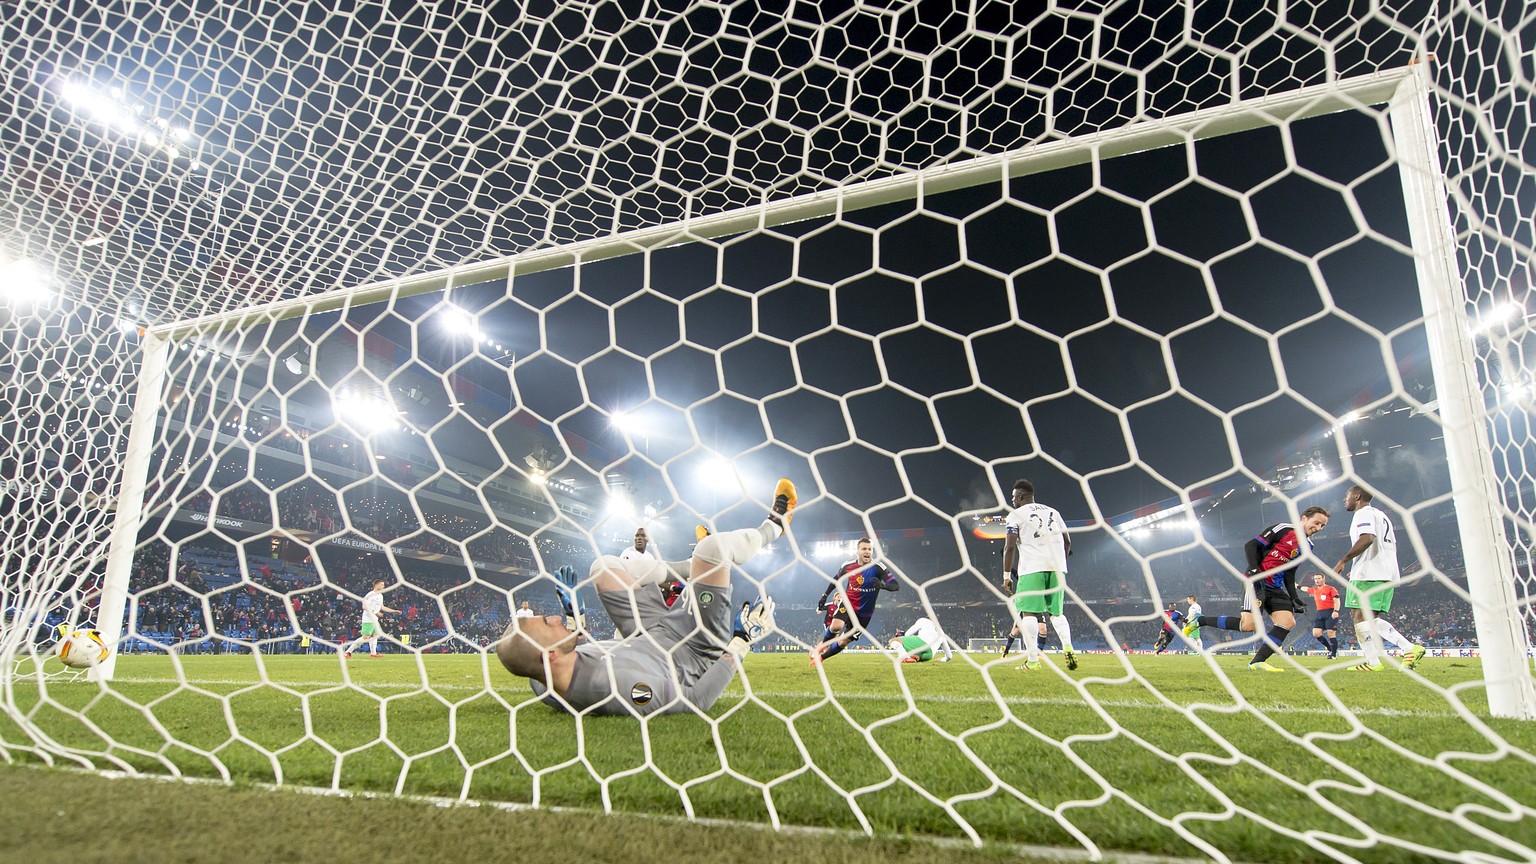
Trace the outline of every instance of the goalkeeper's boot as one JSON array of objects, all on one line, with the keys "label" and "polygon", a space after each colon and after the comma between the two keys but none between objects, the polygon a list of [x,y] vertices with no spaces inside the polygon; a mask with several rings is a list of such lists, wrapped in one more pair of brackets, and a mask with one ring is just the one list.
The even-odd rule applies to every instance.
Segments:
[{"label": "goalkeeper's boot", "polygon": [[1272,664],[1266,661],[1248,663],[1248,669],[1251,671],[1259,671],[1273,673],[1282,673],[1287,671],[1283,668]]},{"label": "goalkeeper's boot", "polygon": [[1421,645],[1416,645],[1403,655],[1401,662],[1404,668],[1411,670],[1415,669],[1426,653],[1426,648]]},{"label": "goalkeeper's boot", "polygon": [[1064,645],[1063,649],[1064,657],[1067,669],[1071,671],[1078,669],[1078,662],[1072,648]]},{"label": "goalkeeper's boot", "polygon": [[1374,664],[1366,663],[1362,663],[1349,667],[1349,671],[1364,672],[1378,672],[1382,670],[1382,664],[1378,662]]},{"label": "goalkeeper's boot", "polygon": [[1191,639],[1199,639],[1201,627],[1197,619],[1185,625],[1182,631],[1185,636]]},{"label": "goalkeeper's boot", "polygon": [[701,524],[696,525],[695,532],[696,542],[701,541],[712,533],[706,526]]},{"label": "goalkeeper's boot", "polygon": [[792,513],[797,503],[797,497],[794,484],[788,478],[781,478],[776,485],[773,502],[769,518],[782,528],[786,528],[792,518]]}]

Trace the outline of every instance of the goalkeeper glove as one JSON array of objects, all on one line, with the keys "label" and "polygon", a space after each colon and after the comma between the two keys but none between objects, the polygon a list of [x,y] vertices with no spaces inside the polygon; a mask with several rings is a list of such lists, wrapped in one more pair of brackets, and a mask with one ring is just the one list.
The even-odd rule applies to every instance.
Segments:
[{"label": "goalkeeper glove", "polygon": [[774,612],[776,604],[770,596],[764,596],[737,617],[735,631],[731,640],[727,647],[730,652],[740,658],[750,651],[750,646],[774,632],[775,628]]},{"label": "goalkeeper glove", "polygon": [[564,613],[569,620],[577,617],[576,587],[578,582],[575,568],[570,565],[563,565],[555,572],[556,582],[556,588]]}]

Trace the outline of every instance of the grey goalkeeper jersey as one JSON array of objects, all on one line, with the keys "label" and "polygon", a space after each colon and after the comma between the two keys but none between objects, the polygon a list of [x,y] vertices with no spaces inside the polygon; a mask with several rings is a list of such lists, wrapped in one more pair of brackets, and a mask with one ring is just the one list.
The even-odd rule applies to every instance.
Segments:
[{"label": "grey goalkeeper jersey", "polygon": [[[625,641],[612,640],[580,644],[575,650],[577,658],[571,683],[564,701],[577,712],[594,715],[630,715],[639,716],[709,710],[734,675],[732,663],[715,661],[702,674],[690,675],[687,671],[677,670],[666,651],[642,638]],[[542,682],[530,680],[531,688],[548,703],[565,709],[559,699],[547,693]]]},{"label": "grey goalkeeper jersey", "polygon": [[[632,590],[599,591],[599,598],[623,639],[578,644],[572,681],[564,697],[569,707],[581,713],[641,716],[709,710],[734,675],[735,663],[722,659],[733,630],[732,589],[728,586],[699,586],[689,583],[682,598],[669,610],[654,583]],[[530,678],[531,687],[547,704],[567,708],[538,681]]]}]

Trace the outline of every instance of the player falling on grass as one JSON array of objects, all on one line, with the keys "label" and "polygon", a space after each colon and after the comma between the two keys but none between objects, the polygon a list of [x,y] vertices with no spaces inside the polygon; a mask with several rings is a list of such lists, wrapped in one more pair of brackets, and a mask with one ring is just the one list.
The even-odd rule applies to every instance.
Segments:
[{"label": "player falling on grass", "polygon": [[1380,615],[1390,612],[1396,584],[1400,579],[1395,533],[1386,513],[1372,505],[1373,495],[1361,486],[1353,486],[1346,492],[1345,509],[1352,514],[1350,530],[1351,547],[1335,566],[1335,573],[1341,575],[1351,563],[1345,606],[1351,610],[1357,639],[1364,655],[1364,662],[1350,668],[1355,671],[1378,671],[1382,668],[1380,640],[1396,644],[1402,653],[1401,662],[1405,668],[1414,669],[1427,652],[1423,646],[1412,643]]},{"label": "player falling on grass", "polygon": [[731,679],[751,644],[773,632],[773,600],[765,596],[740,616],[731,597],[730,567],[743,564],[786,531],[797,500],[794,485],[787,479],[778,481],[769,514],[758,528],[719,532],[700,540],[688,564],[687,601],[668,610],[656,585],[673,572],[666,562],[651,558],[598,557],[589,575],[620,638],[599,642],[578,642],[578,634],[559,616],[514,620],[497,645],[497,657],[512,674],[529,679],[531,688],[548,703],[579,714],[643,716],[658,714],[708,711]]},{"label": "player falling on grass", "polygon": [[1071,541],[1059,512],[1034,500],[1035,490],[1031,482],[1021,478],[1013,486],[1011,502],[1014,509],[1007,515],[1003,554],[1003,589],[1010,594],[1017,625],[1024,642],[1025,662],[1019,668],[1025,671],[1041,669],[1039,641],[1042,618],[1048,615],[1060,638],[1068,669],[1075,669],[1077,664],[1071,641],[1070,628],[1063,613],[1067,559],[1071,551]]},{"label": "player falling on grass", "polygon": [[943,652],[938,662],[948,662],[953,658],[948,638],[944,636],[935,623],[926,617],[921,617],[903,631],[898,631],[897,637],[888,643],[888,648],[896,653],[902,663],[926,662],[935,658],[935,652]]},{"label": "player falling on grass", "polygon": [[1203,625],[1252,632],[1256,626],[1256,612],[1270,615],[1271,626],[1249,665],[1249,669],[1267,672],[1284,672],[1283,668],[1268,662],[1295,626],[1295,614],[1306,609],[1295,589],[1294,572],[1300,565],[1299,558],[1310,545],[1310,538],[1323,529],[1329,521],[1328,510],[1313,506],[1303,511],[1299,531],[1284,522],[1268,528],[1248,544],[1251,562],[1254,543],[1269,544],[1252,576],[1253,608],[1244,608],[1240,621],[1234,623],[1230,616],[1202,616],[1184,628],[1186,636],[1196,640]]},{"label": "player falling on grass", "polygon": [[1313,574],[1313,586],[1303,586],[1301,590],[1311,595],[1315,603],[1314,627],[1311,634],[1328,652],[1328,659],[1336,659],[1338,651],[1337,635],[1341,603],[1338,590],[1326,582],[1326,577],[1322,574]]},{"label": "player falling on grass", "polygon": [[1169,602],[1161,617],[1161,626],[1159,634],[1154,645],[1154,654],[1164,653],[1173,641],[1176,634],[1182,626],[1183,614],[1178,608],[1176,602]]},{"label": "player falling on grass", "polygon": [[826,613],[824,632],[819,643],[811,649],[810,664],[814,666],[838,654],[865,632],[871,622],[880,592],[899,590],[899,583],[890,571],[873,560],[872,542],[868,537],[857,540],[855,558],[841,566],[817,603],[817,610]]},{"label": "player falling on grass", "polygon": [[350,658],[354,650],[364,642],[368,642],[370,658],[377,658],[381,656],[378,651],[378,640],[382,632],[379,617],[381,612],[397,614],[401,611],[384,605],[383,591],[386,582],[376,579],[370,592],[364,596],[362,603],[362,614],[359,638],[344,649],[344,657]]}]

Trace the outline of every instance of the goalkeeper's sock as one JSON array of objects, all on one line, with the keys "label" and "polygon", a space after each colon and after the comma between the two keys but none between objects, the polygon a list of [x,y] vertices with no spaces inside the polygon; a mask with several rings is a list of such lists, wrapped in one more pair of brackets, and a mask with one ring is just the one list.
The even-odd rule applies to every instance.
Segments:
[{"label": "goalkeeper's sock", "polygon": [[782,529],[766,519],[758,529],[742,529],[714,533],[700,540],[696,546],[693,557],[712,565],[728,564],[739,565],[748,561],[766,545],[776,539]]},{"label": "goalkeeper's sock", "polygon": [[1198,621],[1200,627],[1210,626],[1219,629],[1235,631],[1240,631],[1240,616],[1228,616],[1226,615],[1218,616],[1201,615]]},{"label": "goalkeeper's sock", "polygon": [[821,657],[823,661],[832,657],[841,652],[846,646],[840,641],[834,641],[823,650]]},{"label": "goalkeeper's sock", "polygon": [[1273,625],[1266,635],[1264,643],[1258,648],[1251,662],[1256,664],[1265,662],[1276,653],[1290,633],[1290,629],[1277,625]]},{"label": "goalkeeper's sock", "polygon": [[824,644],[833,640],[838,635],[829,629],[825,629],[822,637],[818,640],[818,644]]}]

